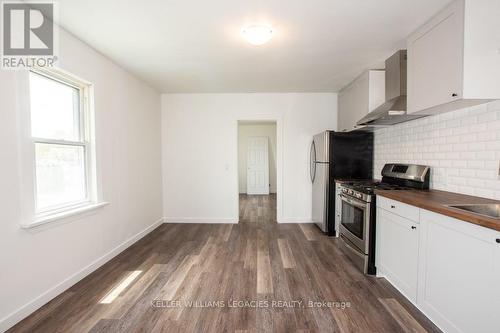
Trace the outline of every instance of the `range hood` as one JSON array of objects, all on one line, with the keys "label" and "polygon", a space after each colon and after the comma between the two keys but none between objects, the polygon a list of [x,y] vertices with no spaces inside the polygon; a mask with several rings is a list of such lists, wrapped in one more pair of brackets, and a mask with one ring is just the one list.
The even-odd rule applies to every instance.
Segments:
[{"label": "range hood", "polygon": [[371,127],[392,125],[423,117],[423,115],[407,115],[407,50],[400,50],[385,61],[385,96],[386,101],[357,122],[357,125]]}]

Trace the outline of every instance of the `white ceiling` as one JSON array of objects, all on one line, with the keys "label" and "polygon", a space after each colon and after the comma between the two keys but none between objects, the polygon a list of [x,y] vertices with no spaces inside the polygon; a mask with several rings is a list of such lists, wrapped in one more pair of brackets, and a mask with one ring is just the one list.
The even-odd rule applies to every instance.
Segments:
[{"label": "white ceiling", "polygon": [[[129,70],[162,92],[336,92],[365,69],[382,66],[385,58],[402,45],[405,37],[447,4],[449,0],[209,0],[60,0],[60,22],[62,26],[125,68]],[[255,22],[269,23],[275,29],[274,37],[267,45],[253,47],[240,37],[241,26]]]}]

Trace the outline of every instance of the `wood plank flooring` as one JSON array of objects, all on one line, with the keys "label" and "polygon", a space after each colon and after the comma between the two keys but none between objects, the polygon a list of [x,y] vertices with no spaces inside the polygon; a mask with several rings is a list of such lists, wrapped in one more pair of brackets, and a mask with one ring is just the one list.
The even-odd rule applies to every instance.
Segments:
[{"label": "wood plank flooring", "polygon": [[242,196],[240,198],[240,223],[234,225],[194,224],[164,224],[93,273],[12,328],[9,332],[379,332],[440,332],[437,328],[383,279],[365,276],[354,267],[338,246],[338,240],[324,236],[313,224],[276,224],[276,196]]}]

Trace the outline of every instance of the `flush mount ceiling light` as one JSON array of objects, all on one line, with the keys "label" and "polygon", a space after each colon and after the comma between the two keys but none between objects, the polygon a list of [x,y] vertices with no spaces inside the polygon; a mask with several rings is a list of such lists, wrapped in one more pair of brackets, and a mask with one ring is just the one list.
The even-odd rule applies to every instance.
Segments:
[{"label": "flush mount ceiling light", "polygon": [[250,44],[255,45],[261,45],[266,43],[272,38],[273,32],[272,28],[270,26],[258,24],[255,24],[244,27],[241,31],[241,34]]}]

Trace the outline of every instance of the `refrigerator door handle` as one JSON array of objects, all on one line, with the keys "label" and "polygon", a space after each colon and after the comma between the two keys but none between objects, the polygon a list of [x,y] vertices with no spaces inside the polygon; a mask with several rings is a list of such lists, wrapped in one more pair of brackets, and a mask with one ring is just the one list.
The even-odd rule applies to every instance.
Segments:
[{"label": "refrigerator door handle", "polygon": [[311,181],[313,184],[316,177],[316,162],[317,164],[316,157],[316,149],[314,139],[311,144],[310,153],[310,175]]}]

